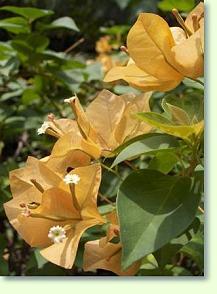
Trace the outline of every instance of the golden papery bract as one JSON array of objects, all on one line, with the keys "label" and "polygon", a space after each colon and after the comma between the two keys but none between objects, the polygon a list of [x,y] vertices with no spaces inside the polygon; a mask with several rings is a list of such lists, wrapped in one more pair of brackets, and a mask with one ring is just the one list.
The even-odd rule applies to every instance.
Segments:
[{"label": "golden papery bract", "polygon": [[193,22],[192,15],[196,15],[199,20],[200,18],[200,24],[202,19],[203,21],[204,17],[204,4],[205,3],[201,2],[187,15],[185,22],[186,26],[192,31],[190,32],[194,32],[195,31],[194,28]]},{"label": "golden papery bract", "polygon": [[114,237],[118,236],[117,233],[119,229],[118,221],[116,211],[114,211],[105,216],[110,223],[107,233],[106,237],[101,238],[100,240],[90,241],[85,244],[84,258],[83,263],[83,269],[86,271],[90,271],[95,270],[99,268],[111,271],[121,276],[131,276],[135,274],[138,270],[140,266],[140,261],[136,262],[125,271],[121,271],[121,261],[122,247],[121,243],[113,244],[115,243],[110,242]]},{"label": "golden papery bract", "polygon": [[[86,165],[90,159],[98,159],[102,156],[108,157],[113,155],[112,151],[129,138],[137,136],[142,132],[145,133],[150,131],[150,127],[144,123],[140,122],[133,117],[134,114],[139,111],[150,111],[149,106],[149,99],[152,93],[147,93],[138,97],[133,94],[126,94],[118,96],[107,90],[102,90],[92,102],[88,106],[84,112],[77,98],[74,99],[71,105],[75,114],[77,123],[80,129],[80,133],[69,132],[61,137],[59,139],[55,144],[48,162],[60,160],[63,156],[69,158],[69,153],[75,150],[79,150],[86,154],[86,157],[83,156],[83,160],[81,165]],[[88,154],[90,158],[88,160]]]},{"label": "golden papery bract", "polygon": [[[84,139],[81,135],[78,138],[73,132],[69,132],[63,136],[55,143],[51,153],[50,160],[52,159],[56,160],[62,160],[62,157],[68,156],[68,153],[77,150],[79,150],[85,153],[86,153],[86,155],[95,159],[99,158],[101,154],[101,150],[99,146],[99,145],[96,144],[89,140]],[[88,156],[87,159],[88,161]]]},{"label": "golden papery bract", "polygon": [[89,228],[95,225],[100,224],[101,224],[98,220],[90,219],[89,220],[81,221],[69,232],[66,239],[64,239],[62,243],[57,244],[53,244],[48,247],[41,250],[40,252],[43,257],[51,262],[55,264],[69,269],[73,266],[77,251],[79,243],[79,241],[83,233]]},{"label": "golden papery bract", "polygon": [[[186,24],[193,33],[188,39],[185,33],[181,28],[176,27],[170,28],[164,19],[157,15],[150,13],[141,13],[136,22],[130,30],[127,39],[127,43],[130,60],[127,66],[118,66],[111,69],[105,76],[104,81],[109,82],[120,80],[124,80],[134,87],[146,91],[154,90],[161,91],[167,91],[176,87],[185,77],[196,78],[203,76],[203,54],[204,50],[203,15],[203,4],[199,4],[190,14],[186,20]],[[197,16],[197,28],[193,24],[192,15]]]},{"label": "golden papery bract", "polygon": [[183,29],[179,27],[170,27],[170,30],[172,34],[175,44],[175,45],[179,45],[181,43],[186,40],[186,35]]},{"label": "golden papery bract", "polygon": [[126,139],[128,140],[132,138],[141,134],[149,133],[150,132],[152,128],[147,124],[143,122],[137,120],[133,115],[139,112],[150,112],[150,109],[149,102],[152,92],[148,92],[135,97],[130,97],[124,96],[123,98],[125,102],[125,109],[121,119],[118,125],[115,130],[115,138],[118,143],[118,145],[122,144]]},{"label": "golden papery bract", "polygon": [[[129,136],[130,133],[132,138],[139,135],[139,128],[140,124],[137,120],[133,118],[133,114],[139,111],[150,111],[149,106],[149,100],[152,93],[147,93],[142,96],[136,96],[132,94],[116,95],[107,90],[102,90],[93,102],[87,107],[86,114],[91,124],[96,131],[102,149],[107,149],[112,151],[125,141]],[[150,128],[148,127],[143,129],[144,133],[149,132]]]},{"label": "golden papery bract", "polygon": [[40,203],[42,199],[42,195],[36,188],[32,187],[19,196],[16,197],[4,204],[5,213],[9,220],[11,224],[17,231],[22,238],[30,245],[36,247],[42,247],[47,246],[51,243],[48,237],[48,231],[51,226],[58,224],[54,222],[46,219],[34,218],[26,217],[22,215],[22,209],[20,206],[21,203],[39,202]]},{"label": "golden papery bract", "polygon": [[171,76],[174,80],[180,79],[180,75],[169,63],[167,59],[171,54],[171,49],[175,44],[172,34],[168,25],[164,19],[157,15],[150,13],[141,13],[138,18],[136,22],[133,26],[129,32],[127,39],[127,45],[129,52],[130,57],[132,58],[138,67],[153,76],[163,81],[171,80]]},{"label": "golden papery bract", "polygon": [[82,151],[80,150],[75,150],[71,149],[70,151],[66,151],[68,152],[62,156],[63,155],[57,156],[49,156],[46,160],[46,164],[50,169],[55,170],[58,175],[65,175],[68,169],[73,169],[80,166],[86,166],[90,164],[91,160],[90,156]]},{"label": "golden papery bract", "polygon": [[182,78],[178,79],[180,80],[175,80],[171,79],[167,81],[163,81],[153,76],[142,70],[134,64],[131,63],[126,66],[120,66],[112,68],[106,75],[104,79],[104,82],[111,82],[119,80],[124,80],[132,86],[132,87],[140,89],[144,91],[150,91],[154,90],[161,91],[168,91],[174,88],[181,82]]},{"label": "golden papery bract", "polygon": [[203,76],[203,67],[204,63],[203,56],[203,50],[201,40],[201,32],[202,28],[200,28],[200,29],[187,39],[179,44],[173,47],[172,49],[173,57],[174,59],[173,64],[183,75],[188,77],[195,78]]},{"label": "golden papery bract", "polygon": [[10,181],[10,185],[11,191],[14,197],[18,196],[22,194],[27,190],[32,187],[34,187],[33,182],[32,184],[31,179],[33,179],[40,183],[40,184],[43,188],[45,190],[54,186],[58,186],[58,185],[61,180],[61,178],[42,161],[39,160],[33,157],[29,156],[27,160],[26,165],[25,167],[21,168],[11,171],[9,177]]},{"label": "golden papery bract", "polygon": [[80,131],[79,130],[78,127],[75,121],[71,120],[72,119],[60,118],[62,119],[58,119],[56,120],[55,118],[54,122],[55,122],[60,126],[60,130],[61,129],[63,133],[68,133],[68,132],[73,130],[75,133]]},{"label": "golden papery bract", "polygon": [[[97,209],[97,196],[101,178],[101,167],[98,163],[89,166],[77,168],[73,171],[80,176],[80,182],[75,186],[74,193],[62,179],[58,183],[58,187],[49,188],[42,193],[33,186],[26,190],[20,191],[18,195],[8,202],[4,204],[6,214],[10,222],[26,242],[32,246],[42,248],[41,254],[50,261],[60,266],[67,268],[71,268],[74,262],[80,237],[86,229],[97,224],[102,224],[104,221]],[[48,237],[48,233],[50,228],[58,225],[66,228],[66,237],[62,243],[53,244]],[[30,216],[26,216],[22,215],[21,203],[26,205],[33,202],[40,204],[36,209],[30,209]]]},{"label": "golden papery bract", "polygon": [[110,242],[109,242],[103,247],[100,246],[100,240],[96,240],[94,241],[90,241],[85,244],[84,259],[83,264],[83,268],[85,271],[89,271],[99,269],[103,269],[111,271],[115,273],[120,276],[130,276],[135,275],[138,270],[140,266],[140,262],[136,262],[125,271],[121,271],[121,245],[119,244],[114,244]]},{"label": "golden papery bract", "polygon": [[[97,220],[97,217],[99,221],[103,221],[103,219],[99,216],[97,208],[97,196],[99,187],[101,180],[101,166],[98,164],[93,164],[88,166],[75,168],[74,170],[69,173],[70,174],[75,174],[79,176],[80,178],[79,184],[75,185],[74,188],[74,193],[81,211],[81,215],[83,219],[88,219],[94,216]],[[69,192],[70,191],[69,186],[63,181],[62,180],[59,187],[64,190]]]}]

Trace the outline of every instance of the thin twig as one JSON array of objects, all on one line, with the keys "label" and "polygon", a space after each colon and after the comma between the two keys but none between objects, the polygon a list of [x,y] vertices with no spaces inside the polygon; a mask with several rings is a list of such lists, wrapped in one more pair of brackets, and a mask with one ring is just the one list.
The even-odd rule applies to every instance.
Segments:
[{"label": "thin twig", "polygon": [[125,160],[124,163],[129,166],[129,167],[135,171],[136,170],[138,169],[131,163],[127,160]]},{"label": "thin twig", "polygon": [[198,205],[198,210],[202,213],[204,214],[204,209],[203,209],[199,206]]},{"label": "thin twig", "polygon": [[114,206],[116,205],[105,196],[101,193],[99,191],[98,195],[99,194],[101,200],[102,200],[108,203],[108,204],[112,204],[110,205]]},{"label": "thin twig", "polygon": [[74,43],[63,52],[68,53],[74,49],[86,40],[84,38],[80,38],[79,40]]},{"label": "thin twig", "polygon": [[114,170],[111,168],[107,166],[101,162],[101,164],[100,162],[101,166],[110,172],[114,174],[120,178],[122,181],[122,178],[119,173]]}]

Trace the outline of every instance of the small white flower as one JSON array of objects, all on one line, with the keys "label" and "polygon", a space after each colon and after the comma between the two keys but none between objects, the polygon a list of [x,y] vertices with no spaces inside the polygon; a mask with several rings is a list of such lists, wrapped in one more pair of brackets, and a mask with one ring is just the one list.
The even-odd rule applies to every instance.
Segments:
[{"label": "small white flower", "polygon": [[48,238],[49,238],[55,243],[59,243],[63,242],[63,241],[66,237],[66,232],[63,227],[62,227],[58,225],[56,226],[51,227],[48,234]]},{"label": "small white flower", "polygon": [[76,184],[74,185],[79,184],[77,183],[81,180],[80,179],[79,175],[75,174],[67,174],[64,178],[64,182],[67,184]]},{"label": "small white flower", "polygon": [[76,98],[76,96],[73,96],[73,97],[66,99],[64,99],[64,103],[68,103],[69,104],[75,100]]},{"label": "small white flower", "polygon": [[45,121],[39,129],[38,127],[37,133],[38,135],[43,134],[46,132],[46,131],[50,126],[49,122]]}]

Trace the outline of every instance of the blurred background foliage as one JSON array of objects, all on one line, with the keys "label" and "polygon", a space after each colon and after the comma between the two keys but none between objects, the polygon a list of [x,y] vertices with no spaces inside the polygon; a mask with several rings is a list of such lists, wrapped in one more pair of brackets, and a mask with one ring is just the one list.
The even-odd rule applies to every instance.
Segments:
[{"label": "blurred background foliage", "polygon": [[[135,20],[139,12],[153,12],[162,15],[172,26],[177,24],[169,11],[174,7],[178,8],[184,15],[194,7],[199,1],[189,0],[67,0],[0,0],[0,163],[0,275],[86,275],[81,269],[83,245],[86,240],[95,239],[105,232],[96,228],[88,230],[83,237],[74,268],[70,270],[65,270],[46,262],[40,255],[38,251],[30,249],[10,226],[5,216],[2,204],[11,197],[8,178],[9,171],[23,165],[30,154],[39,158],[47,155],[54,141],[46,136],[38,136],[36,130],[42,124],[48,113],[53,113],[58,117],[72,116],[70,108],[63,104],[63,99],[72,96],[76,92],[84,105],[90,102],[99,90],[107,88],[119,94],[129,91],[138,92],[124,84],[111,85],[103,84],[102,80],[105,72],[115,64],[122,64],[126,61],[127,55],[119,50],[120,45],[125,44],[127,32]],[[101,187],[102,193],[114,197],[116,192],[118,181],[107,171]],[[192,89],[190,84],[187,89],[183,84],[169,94],[175,96],[191,92],[191,96],[201,94],[200,89]],[[194,261],[187,259],[184,274],[199,274],[200,272]],[[158,102],[165,94],[156,92],[152,99],[152,110],[160,111]],[[101,275],[113,275],[100,269],[96,274]],[[25,9],[21,7],[37,8],[43,10]],[[106,210],[106,205],[102,205],[102,209]],[[180,268],[177,268],[177,274],[180,274]]]}]

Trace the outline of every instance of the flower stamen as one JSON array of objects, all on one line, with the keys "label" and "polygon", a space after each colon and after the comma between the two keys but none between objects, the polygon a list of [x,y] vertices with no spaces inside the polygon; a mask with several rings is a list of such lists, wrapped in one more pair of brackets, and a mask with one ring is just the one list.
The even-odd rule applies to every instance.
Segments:
[{"label": "flower stamen", "polygon": [[187,37],[191,36],[192,34],[192,33],[188,27],[186,25],[182,17],[179,13],[177,9],[175,8],[173,8],[172,11],[172,13],[175,17],[177,21],[183,29],[185,32]]},{"label": "flower stamen", "polygon": [[32,179],[30,180],[33,185],[42,193],[44,192],[44,190],[42,186],[35,180],[37,179]]}]

